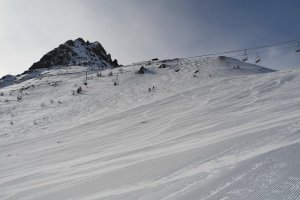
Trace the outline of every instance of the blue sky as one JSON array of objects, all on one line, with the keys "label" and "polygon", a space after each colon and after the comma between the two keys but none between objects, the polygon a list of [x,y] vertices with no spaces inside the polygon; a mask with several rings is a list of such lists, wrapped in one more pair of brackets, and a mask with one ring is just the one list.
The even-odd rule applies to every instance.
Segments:
[{"label": "blue sky", "polygon": [[[99,41],[110,54],[122,64],[127,64],[156,57],[161,58],[172,58],[198,55],[222,51],[239,49],[300,38],[300,0],[253,0],[249,1],[235,0],[121,0],[30,0],[23,1],[11,0],[0,0],[0,76],[10,73],[17,74],[22,72],[30,67],[32,63],[37,61],[46,53],[67,40],[80,37],[90,41]],[[283,51],[277,51],[271,49],[260,56],[264,59],[261,65],[277,69],[287,68],[300,66],[300,53],[296,53],[291,49]]]}]

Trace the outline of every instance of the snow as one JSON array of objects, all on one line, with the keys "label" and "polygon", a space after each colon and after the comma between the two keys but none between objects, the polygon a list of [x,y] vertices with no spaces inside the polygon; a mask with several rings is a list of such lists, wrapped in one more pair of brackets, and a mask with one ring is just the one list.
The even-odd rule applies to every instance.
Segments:
[{"label": "snow", "polygon": [[[73,63],[85,65],[87,65],[83,63],[90,63],[89,66],[94,67],[100,67],[102,68],[111,67],[111,64],[102,59],[101,59],[92,52],[93,51],[88,50],[88,48],[94,47],[101,44],[98,42],[94,42],[90,44],[87,46],[82,44],[80,40],[79,41],[78,39],[74,41],[74,47],[71,46],[70,48],[78,55],[76,56],[72,56],[71,59],[70,63]],[[104,54],[106,54],[106,52],[101,52]]]},{"label": "snow", "polygon": [[[241,62],[231,58],[205,58],[201,59],[180,59],[177,66],[177,60],[140,62],[133,65],[122,67],[122,75],[119,68],[102,70],[103,77],[97,77],[95,71],[88,71],[88,86],[82,85],[88,68],[76,66],[48,71],[40,78],[31,79],[21,83],[0,89],[5,95],[0,97],[0,199],[11,200],[19,199],[28,200],[78,199],[82,200],[103,199],[245,199],[300,199],[300,111],[300,68],[275,72],[262,67]],[[148,69],[144,75],[136,73],[142,65]],[[76,90],[79,86],[83,87],[83,93],[72,95],[72,90]],[[116,78],[117,72],[120,85],[114,86],[112,80]],[[163,63],[167,64],[167,68],[157,68]],[[22,101],[17,101],[17,95],[22,95]],[[115,76],[107,76],[111,70]],[[23,87],[22,94],[18,92]]]}]

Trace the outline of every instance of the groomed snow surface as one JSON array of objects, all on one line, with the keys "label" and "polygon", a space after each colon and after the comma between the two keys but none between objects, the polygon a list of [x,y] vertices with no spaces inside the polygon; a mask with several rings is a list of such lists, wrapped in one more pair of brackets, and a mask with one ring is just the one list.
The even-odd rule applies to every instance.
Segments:
[{"label": "groomed snow surface", "polygon": [[[113,76],[107,76],[111,70],[101,71],[102,77],[97,77],[96,72],[77,66],[47,71],[44,75],[21,83],[0,89],[0,133],[0,200],[78,200],[123,199],[159,200],[192,199],[215,200],[240,199],[253,200],[262,199],[295,200],[300,198],[300,69],[295,69],[275,72],[255,65],[243,63],[231,58],[180,59],[177,66],[177,60],[143,62],[113,70]],[[142,65],[147,68],[145,74],[135,73]],[[87,87],[82,84],[88,70],[88,83]],[[73,93],[80,85],[83,89],[82,94]],[[119,85],[112,85],[118,73]],[[162,63],[166,64],[165,68],[158,68]],[[18,96],[23,99],[17,101]]]}]

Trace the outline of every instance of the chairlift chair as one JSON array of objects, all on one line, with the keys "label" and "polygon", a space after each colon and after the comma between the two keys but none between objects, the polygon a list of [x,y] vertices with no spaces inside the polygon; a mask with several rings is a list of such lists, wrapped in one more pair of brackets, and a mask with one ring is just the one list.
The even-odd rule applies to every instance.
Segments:
[{"label": "chairlift chair", "polygon": [[300,43],[299,45],[300,42],[298,42],[298,45],[295,49],[296,52],[300,52]]},{"label": "chairlift chair", "polygon": [[243,56],[242,61],[244,62],[248,60],[248,55],[247,57],[246,49],[245,52]]},{"label": "chairlift chair", "polygon": [[256,56],[255,63],[259,63],[261,61],[261,57],[260,56],[256,54]]}]

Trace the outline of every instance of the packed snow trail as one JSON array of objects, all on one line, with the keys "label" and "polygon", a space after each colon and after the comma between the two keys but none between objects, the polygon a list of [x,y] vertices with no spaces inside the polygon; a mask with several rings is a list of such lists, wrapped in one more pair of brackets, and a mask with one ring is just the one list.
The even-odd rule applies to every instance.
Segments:
[{"label": "packed snow trail", "polygon": [[[83,105],[95,101],[97,80],[85,94],[72,97],[69,93],[61,98],[65,98],[63,105],[53,106],[54,111],[64,110],[47,124],[36,127],[32,124],[27,126],[29,130],[19,138],[14,130],[6,130],[7,137],[12,137],[0,146],[0,199],[45,200],[62,199],[83,200],[106,199],[201,199],[205,200],[228,199],[300,199],[300,111],[300,69],[290,70],[265,74],[232,76],[222,76],[200,80],[184,73],[158,72],[152,76],[124,75],[122,84],[115,90],[111,83],[101,86],[102,93],[97,96],[103,100],[110,90],[111,97],[100,108],[92,107],[93,112]],[[74,113],[69,108],[65,99],[79,97],[80,101],[74,100]],[[61,116],[73,127],[54,126]],[[38,111],[51,117],[53,110],[38,107]],[[46,93],[45,98],[50,96],[47,90],[35,88],[32,92]],[[154,83],[157,87],[156,91],[150,93],[146,90]],[[22,120],[29,122],[36,111],[26,111],[33,114]],[[135,91],[126,87],[130,84],[135,86]],[[10,103],[16,109],[20,109],[18,104]],[[57,90],[53,95],[58,95],[64,92]],[[110,114],[102,112],[112,108]],[[42,100],[35,98],[36,105]],[[80,122],[73,124],[75,119]],[[72,80],[69,85],[75,84]]]}]

